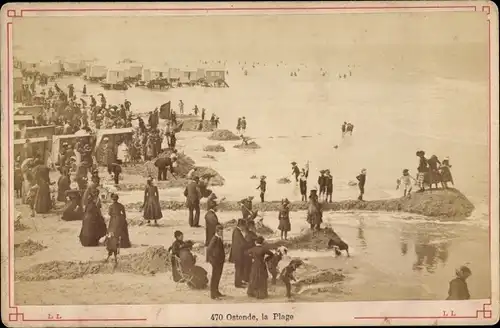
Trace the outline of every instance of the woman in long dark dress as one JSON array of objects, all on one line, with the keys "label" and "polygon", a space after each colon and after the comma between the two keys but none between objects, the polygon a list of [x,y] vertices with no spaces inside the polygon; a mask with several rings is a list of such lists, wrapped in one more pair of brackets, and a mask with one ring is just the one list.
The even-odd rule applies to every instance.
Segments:
[{"label": "woman in long dark dress", "polygon": [[124,206],[120,203],[118,201],[119,196],[114,193],[110,196],[113,202],[110,206],[108,212],[110,219],[107,231],[113,233],[115,237],[120,238],[120,248],[130,248],[131,246],[128,229],[128,224],[126,218],[126,212]]},{"label": "woman in long dark dress", "polygon": [[70,190],[70,181],[69,170],[65,168],[62,169],[62,174],[58,181],[57,201],[62,202],[66,202],[66,191]]},{"label": "woman in long dark dress", "polygon": [[247,291],[247,295],[259,299],[263,299],[268,297],[268,272],[266,264],[266,256],[273,256],[273,253],[269,250],[263,247],[264,238],[260,236],[256,241],[256,246],[248,250],[248,254],[253,258],[253,262],[251,268],[249,283]]},{"label": "woman in long dark dress", "polygon": [[35,180],[38,186],[38,190],[34,202],[34,206],[35,212],[41,214],[48,213],[52,207],[52,203],[50,193],[50,187],[49,168],[42,164],[41,160],[39,160],[38,165],[35,170]]},{"label": "woman in long dark dress", "polygon": [[154,224],[157,225],[157,220],[162,218],[161,206],[160,208],[158,188],[152,183],[152,178],[149,176],[145,190],[144,197],[143,216],[149,225],[151,220],[154,220]]},{"label": "woman in long dark dress", "polygon": [[187,282],[188,286],[194,289],[203,289],[207,287],[208,283],[207,272],[202,268],[196,265],[196,256],[191,253],[193,245],[193,241],[186,241],[180,248],[179,253],[180,263],[181,269],[183,273],[187,278]]},{"label": "woman in long dark dress", "polygon": [[82,223],[82,227],[79,238],[82,245],[86,247],[93,246],[98,246],[100,239],[106,235],[107,231],[105,222],[100,209],[96,203],[98,196],[98,192],[93,192],[90,196],[90,198],[85,210]]},{"label": "woman in long dark dress", "polygon": [[67,190],[65,195],[69,200],[64,207],[61,219],[65,221],[73,221],[82,220],[83,216],[83,210],[81,206],[81,198],[79,190]]}]

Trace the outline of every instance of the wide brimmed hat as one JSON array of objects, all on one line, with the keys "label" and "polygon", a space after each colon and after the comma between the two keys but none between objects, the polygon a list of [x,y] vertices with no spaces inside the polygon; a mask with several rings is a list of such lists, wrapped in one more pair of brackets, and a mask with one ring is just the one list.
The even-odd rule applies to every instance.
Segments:
[{"label": "wide brimmed hat", "polygon": [[286,198],[281,201],[285,204],[290,204],[290,201]]},{"label": "wide brimmed hat", "polygon": [[326,168],[325,173],[330,173],[330,171],[331,170],[327,169]]},{"label": "wide brimmed hat", "polygon": [[267,176],[263,175],[262,174],[261,179],[266,179],[266,177]]},{"label": "wide brimmed hat", "polygon": [[254,198],[254,196],[248,196],[247,198],[251,200],[255,199]]},{"label": "wide brimmed hat", "polygon": [[213,199],[211,200],[217,199],[217,198],[216,194],[212,192],[208,197],[208,199]]},{"label": "wide brimmed hat", "polygon": [[318,171],[321,173],[325,173],[327,171],[323,170]]},{"label": "wide brimmed hat", "polygon": [[290,165],[294,165],[298,164],[294,161],[290,163],[292,164]]},{"label": "wide brimmed hat", "polygon": [[313,192],[317,192],[318,188],[317,190],[317,187],[312,187],[310,190],[311,192],[315,191]]}]

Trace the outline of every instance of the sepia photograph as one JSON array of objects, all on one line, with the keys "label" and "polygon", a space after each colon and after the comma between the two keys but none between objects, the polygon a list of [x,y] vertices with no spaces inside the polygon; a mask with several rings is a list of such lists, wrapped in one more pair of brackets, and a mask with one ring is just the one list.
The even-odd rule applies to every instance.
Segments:
[{"label": "sepia photograph", "polygon": [[242,325],[493,324],[499,319],[498,110],[498,9],[493,2],[358,2],[250,3],[80,3],[8,4],[2,8],[2,322],[7,326],[60,326],[147,325],[220,326]]}]

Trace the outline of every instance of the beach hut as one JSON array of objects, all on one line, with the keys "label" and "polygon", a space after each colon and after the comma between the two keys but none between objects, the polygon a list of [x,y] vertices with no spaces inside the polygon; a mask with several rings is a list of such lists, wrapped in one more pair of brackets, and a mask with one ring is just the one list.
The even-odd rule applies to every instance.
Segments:
[{"label": "beach hut", "polygon": [[120,67],[118,67],[108,68],[106,76],[105,83],[110,84],[118,84],[123,82],[125,78],[125,71]]},{"label": "beach hut", "polygon": [[56,126],[54,125],[51,125],[47,126],[38,126],[26,127],[22,130],[21,137],[24,138],[34,138],[45,137],[50,140],[52,139],[52,138],[55,134]]},{"label": "beach hut", "polygon": [[141,74],[141,80],[147,82],[151,80],[151,75],[152,77],[151,70],[152,69],[147,68],[143,68]]},{"label": "beach hut", "polygon": [[203,68],[198,68],[196,71],[196,77],[197,81],[198,81],[205,78],[205,69]]},{"label": "beach hut", "polygon": [[63,143],[68,143],[68,145],[75,146],[77,142],[81,138],[89,138],[92,136],[91,135],[87,133],[86,135],[77,135],[73,134],[69,135],[55,135],[53,136],[50,144],[51,144],[51,151],[50,158],[51,156],[52,163],[57,163],[59,156],[60,151],[62,148]]},{"label": "beach hut", "polygon": [[101,80],[106,78],[107,72],[107,67],[103,64],[89,63],[86,65],[86,69],[84,78],[90,81],[97,82]]},{"label": "beach hut", "polygon": [[132,138],[134,133],[134,129],[130,127],[130,128],[101,129],[97,131],[95,152],[97,162],[101,164],[105,164],[104,157],[103,146],[103,142],[104,137],[108,137],[108,143],[112,145],[117,145],[119,141],[123,138]]},{"label": "beach hut", "polygon": [[45,62],[47,63],[42,63],[38,66],[37,71],[41,74],[45,75],[50,78],[57,77],[55,76],[60,76],[62,73],[62,68],[60,63],[58,62]]},{"label": "beach hut", "polygon": [[43,106],[41,105],[35,105],[31,106],[14,106],[14,115],[29,115],[35,117],[39,115],[39,114],[43,112]]},{"label": "beach hut", "polygon": [[183,69],[181,72],[180,82],[183,84],[193,84],[198,80],[197,75],[197,70],[195,69],[186,68],[188,69]]},{"label": "beach hut", "polygon": [[135,63],[129,63],[131,64],[127,64],[127,66],[126,70],[127,74],[126,74],[128,78],[132,78],[136,79],[140,77],[142,75],[143,67],[141,64]]},{"label": "beach hut", "polygon": [[33,116],[29,115],[14,115],[13,119],[14,123],[14,127],[16,127],[20,130],[24,129],[26,127],[31,127],[33,124],[34,123]]},{"label": "beach hut", "polygon": [[181,70],[178,68],[169,68],[168,71],[168,77],[170,82],[180,81],[182,74]]},{"label": "beach hut", "polygon": [[21,70],[17,68],[15,68],[13,72],[13,94],[14,102],[18,103],[22,102],[23,94],[23,76]]},{"label": "beach hut", "polygon": [[25,159],[27,155],[25,149],[32,156],[36,154],[40,154],[45,164],[50,155],[50,150],[51,146],[49,141],[47,137],[38,137],[40,138],[22,139],[14,139],[14,154],[15,158],[20,155],[21,159],[21,163]]},{"label": "beach hut", "polygon": [[80,72],[80,63],[75,61],[64,61],[63,64],[63,71],[64,71],[66,75],[78,75]]},{"label": "beach hut", "polygon": [[205,78],[207,82],[212,83],[219,81],[225,81],[225,68],[206,68],[205,71]]}]

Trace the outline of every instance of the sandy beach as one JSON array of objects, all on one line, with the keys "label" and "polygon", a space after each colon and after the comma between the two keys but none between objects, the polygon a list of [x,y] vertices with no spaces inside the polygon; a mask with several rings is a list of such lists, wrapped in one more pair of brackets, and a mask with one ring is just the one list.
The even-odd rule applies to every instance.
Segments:
[{"label": "sandy beach", "polygon": [[[301,200],[297,183],[281,184],[277,180],[287,177],[291,179],[291,162],[310,165],[309,188],[316,185],[320,169],[330,169],[334,178],[334,202],[348,202],[356,199],[358,190],[352,183],[363,167],[368,170],[365,198],[368,202],[396,200],[402,197],[402,190],[396,190],[396,180],[406,168],[414,175],[419,161],[414,152],[425,149],[427,156],[450,157],[455,186],[471,204],[465,216],[450,216],[444,220],[403,209],[383,211],[355,206],[348,209],[333,207],[324,213],[324,224],[330,226],[350,245],[351,257],[335,256],[331,250],[290,250],[281,267],[297,256],[305,260],[307,264],[296,272],[299,279],[325,271],[332,276],[316,283],[298,285],[294,290],[296,301],[442,300],[447,298],[448,285],[458,267],[467,263],[473,273],[468,282],[472,300],[491,297],[488,226],[489,169],[488,146],[488,95],[487,72],[481,61],[486,43],[476,40],[444,46],[437,44],[408,46],[396,44],[353,46],[340,49],[335,60],[297,55],[297,61],[261,60],[253,68],[250,60],[228,60],[227,88],[185,87],[159,91],[133,86],[125,91],[107,91],[78,77],[65,77],[55,82],[63,89],[73,83],[78,98],[85,83],[88,94],[104,93],[109,104],[119,104],[128,98],[135,114],[147,113],[169,101],[176,110],[180,99],[185,103],[185,111],[189,113],[195,105],[219,116],[221,121],[219,128],[235,132],[237,117],[245,116],[248,123],[246,134],[261,148],[247,150],[235,148],[242,141],[217,141],[208,139],[211,132],[182,131],[178,135],[178,150],[193,159],[197,166],[210,168],[219,173],[224,181],[210,188],[220,197],[232,204],[250,195],[258,199],[257,180],[250,177],[267,175],[266,201],[277,202],[286,197],[293,203]],[[190,290],[185,284],[173,283],[171,271],[145,272],[112,268],[112,263],[100,264],[107,256],[104,247],[81,247],[78,237],[82,222],[63,222],[58,211],[30,218],[28,208],[17,200],[15,211],[22,214],[21,225],[13,232],[19,253],[15,256],[15,303],[24,305],[95,304],[210,303],[209,291]],[[187,238],[198,244],[204,241],[204,228],[189,228],[183,197],[184,180],[159,184],[160,201],[179,204],[177,209],[164,209],[160,227],[128,224],[133,248],[121,250],[120,257],[142,256],[152,247],[170,247],[174,231],[181,230]],[[119,189],[120,202],[130,207],[126,215],[130,222],[140,222],[142,215],[135,205],[143,201],[145,176],[127,174],[126,169],[121,184],[134,184],[138,187]],[[220,290],[229,297],[219,302],[257,302],[246,296],[246,290],[234,288],[234,264],[225,263]],[[265,236],[269,243],[279,239],[277,210],[262,211],[263,223],[275,232]],[[306,215],[302,208],[291,211],[292,237],[300,235],[307,228]],[[284,285],[278,284],[269,288],[270,297],[263,302],[282,302],[286,300]],[[241,217],[240,212],[222,206],[218,219],[224,223]],[[203,246],[195,249],[198,264],[211,273],[211,266],[205,262]],[[355,127],[353,135],[342,138],[341,126],[344,121],[352,122]],[[222,145],[225,152],[206,152],[204,147]],[[231,229],[225,229],[225,241],[231,242]],[[343,80],[337,76],[350,71],[352,75]],[[28,240],[40,244],[23,247]],[[478,62],[476,69],[471,69],[470,61]],[[291,70],[299,73],[297,77],[290,77]],[[70,270],[74,276],[64,275]],[[205,213],[202,209],[201,224]]]}]

